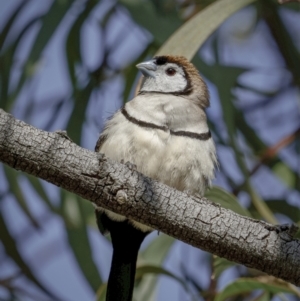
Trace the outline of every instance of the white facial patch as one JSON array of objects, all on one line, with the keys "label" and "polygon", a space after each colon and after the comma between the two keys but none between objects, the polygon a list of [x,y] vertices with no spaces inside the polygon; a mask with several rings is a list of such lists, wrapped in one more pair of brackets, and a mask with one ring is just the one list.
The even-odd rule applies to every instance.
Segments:
[{"label": "white facial patch", "polygon": [[[186,80],[185,74],[182,68],[176,64],[172,63],[167,63],[163,65],[159,65],[155,73],[155,77],[149,77],[145,78],[141,91],[163,92],[166,93],[182,92],[186,88],[187,82],[187,78]],[[175,70],[175,75],[168,75],[167,70],[171,68]]]}]

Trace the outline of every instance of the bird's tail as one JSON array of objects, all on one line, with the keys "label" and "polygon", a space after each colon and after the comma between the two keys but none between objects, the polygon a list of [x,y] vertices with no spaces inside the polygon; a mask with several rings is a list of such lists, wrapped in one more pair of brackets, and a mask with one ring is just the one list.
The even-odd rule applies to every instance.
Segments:
[{"label": "bird's tail", "polygon": [[106,301],[131,301],[133,292],[135,274],[136,270],[136,263],[139,249],[142,242],[149,232],[143,232],[133,227],[128,221],[120,222],[113,221],[107,218],[106,218],[105,224],[111,235],[113,250],[113,254],[110,273],[107,288]]}]

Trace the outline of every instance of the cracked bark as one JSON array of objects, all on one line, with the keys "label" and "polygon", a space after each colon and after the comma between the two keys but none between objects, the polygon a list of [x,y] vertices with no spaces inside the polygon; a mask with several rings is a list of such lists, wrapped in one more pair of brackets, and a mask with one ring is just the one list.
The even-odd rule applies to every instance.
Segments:
[{"label": "cracked bark", "polygon": [[292,238],[292,231],[285,229],[278,233],[272,225],[245,217],[223,208],[204,198],[200,199],[185,194],[156,181],[152,180],[120,163],[114,162],[100,154],[81,148],[68,139],[61,133],[50,133],[35,128],[0,110],[0,161],[12,167],[45,180],[81,196],[93,203],[148,225],[189,244],[233,261],[259,270],[288,281],[300,286],[300,240]]}]

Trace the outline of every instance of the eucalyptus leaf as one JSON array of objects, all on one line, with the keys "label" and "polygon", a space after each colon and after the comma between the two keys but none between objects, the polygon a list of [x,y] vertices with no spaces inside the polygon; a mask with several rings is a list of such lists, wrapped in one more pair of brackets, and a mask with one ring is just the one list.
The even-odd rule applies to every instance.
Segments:
[{"label": "eucalyptus leaf", "polygon": [[21,90],[26,80],[30,78],[35,74],[38,69],[42,53],[46,46],[57,29],[59,25],[73,4],[73,0],[66,0],[62,1],[54,1],[51,6],[49,10],[41,18],[42,24],[36,37],[32,45],[30,53],[23,68],[23,71],[19,81],[14,92],[13,98],[15,98]]},{"label": "eucalyptus leaf", "polygon": [[8,36],[10,32],[12,27],[16,21],[19,17],[20,13],[22,13],[24,6],[30,2],[27,0],[26,0],[19,2],[19,3],[11,15],[5,23],[5,24],[0,33],[0,49],[2,52],[4,43],[6,41]]},{"label": "eucalyptus leaf", "polygon": [[41,183],[41,180],[38,178],[34,177],[30,175],[26,175],[28,180],[37,194],[39,195],[41,199],[53,213],[58,213],[58,210],[55,208],[47,194],[44,188]]},{"label": "eucalyptus leaf", "polygon": [[215,186],[206,192],[205,197],[206,197],[210,200],[215,202],[219,204],[223,207],[227,209],[229,209],[241,215],[251,217],[251,215],[249,211],[240,205],[237,198],[232,194],[228,192],[220,187]]},{"label": "eucalyptus leaf", "polygon": [[27,217],[33,226],[37,229],[41,228],[40,227],[39,225],[32,214],[27,204],[27,202],[23,192],[19,184],[18,177],[20,174],[15,170],[5,165],[4,166],[4,172],[6,176],[10,191],[15,198],[15,199],[23,212]]},{"label": "eucalyptus leaf", "polygon": [[168,276],[180,283],[185,290],[188,290],[188,288],[184,280],[174,274],[169,271],[168,271],[160,266],[150,265],[140,265],[142,266],[138,266],[136,270],[136,275],[135,277],[136,279],[141,278],[145,275],[150,273],[152,274],[163,275]]},{"label": "eucalyptus leaf", "polygon": [[145,262],[158,265],[163,263],[165,259],[173,245],[176,240],[173,238],[162,233],[158,233],[159,236],[156,238],[143,250],[140,253],[141,260],[145,261]]},{"label": "eucalyptus leaf", "polygon": [[258,2],[262,11],[265,20],[269,27],[272,36],[276,44],[280,51],[281,55],[284,60],[287,67],[292,74],[296,86],[300,87],[300,70],[298,67],[300,64],[300,56],[296,44],[291,37],[290,33],[287,27],[281,18],[279,8],[275,1],[270,0],[266,0]]},{"label": "eucalyptus leaf", "polygon": [[196,61],[199,68],[204,75],[216,84],[221,102],[223,114],[224,122],[226,126],[228,135],[228,144],[234,152],[237,164],[244,178],[244,189],[248,192],[255,207],[262,217],[270,223],[276,224],[277,222],[272,212],[260,197],[252,186],[250,179],[250,174],[245,162],[244,155],[239,146],[237,134],[238,124],[237,120],[241,114],[234,105],[232,101],[233,97],[231,91],[237,82],[238,76],[242,74],[246,69],[220,65],[216,63],[212,66],[208,66],[203,60],[197,59]]},{"label": "eucalyptus leaf", "polygon": [[[257,134],[255,130],[248,125],[245,119],[244,115],[237,111],[235,107],[237,117],[236,124],[237,127],[242,134],[248,145],[252,150],[254,154],[258,156],[262,156],[262,154],[268,150],[267,146],[261,139]],[[293,170],[283,161],[277,156],[273,157],[263,161],[262,164],[269,166],[280,179],[291,188],[296,188],[297,190],[297,185],[300,185],[300,179],[298,173]],[[244,183],[240,185],[240,187],[244,185]]]},{"label": "eucalyptus leaf", "polygon": [[102,283],[96,293],[97,301],[105,301],[106,299],[107,283],[103,283],[103,285]]},{"label": "eucalyptus leaf", "polygon": [[235,263],[228,260],[224,258],[219,257],[215,255],[213,257],[213,268],[214,276],[217,278],[219,278],[224,271],[233,266],[236,265]]},{"label": "eucalyptus leaf", "polygon": [[214,301],[222,301],[234,296],[246,293],[251,292],[255,290],[263,290],[270,293],[274,294],[283,293],[289,293],[297,296],[298,298],[300,295],[299,290],[293,285],[283,281],[270,276],[260,276],[262,277],[250,278],[241,278],[234,281],[225,287],[222,291],[218,293]]},{"label": "eucalyptus leaf", "polygon": [[69,32],[66,41],[66,56],[68,64],[69,71],[69,75],[74,89],[76,89],[76,80],[75,69],[76,65],[82,63],[81,48],[81,35],[82,27],[89,15],[93,9],[98,3],[98,1],[87,1],[85,7],[76,19]]},{"label": "eucalyptus leaf", "polygon": [[[13,64],[13,59],[15,52],[15,47],[9,46],[8,45],[4,51],[4,44],[8,39],[10,37],[11,29],[15,23],[23,9],[29,1],[21,1],[16,7],[11,15],[5,23],[0,33],[0,89],[0,93],[1,107],[8,110],[8,94],[10,77],[11,71]],[[28,26],[23,26],[26,28]],[[14,39],[17,40],[19,39]]]},{"label": "eucalyptus leaf", "polygon": [[286,184],[286,186],[290,188],[294,188],[296,183],[297,179],[296,173],[290,169],[287,165],[282,163],[283,162],[277,162],[277,163],[273,165],[272,169],[275,175],[280,179],[281,179],[284,184]]},{"label": "eucalyptus leaf", "polygon": [[[166,257],[169,253],[175,241],[175,239],[164,234],[159,234],[159,236],[150,243],[147,248],[141,251],[139,256],[137,265],[145,264],[149,264],[158,266],[162,265]],[[134,291],[134,298],[137,300],[148,300],[146,301],[156,300],[155,296],[156,294],[156,288],[158,280],[157,277],[152,276],[148,275],[150,276],[145,277],[139,282]]]},{"label": "eucalyptus leaf", "polygon": [[90,243],[88,233],[87,221],[92,210],[93,210],[92,206],[81,198],[64,190],[61,190],[61,214],[65,223],[68,240],[70,247],[77,261],[78,265],[91,288],[96,292],[101,284],[102,280],[96,265],[93,259],[92,249]]},{"label": "eucalyptus leaf", "polygon": [[158,49],[157,55],[167,54],[182,55],[191,60],[201,46],[207,39],[227,18],[240,9],[254,2],[256,0],[218,0],[201,11],[189,20],[174,33],[169,38],[159,50]]},{"label": "eucalyptus leaf", "polygon": [[70,117],[67,126],[67,131],[68,135],[75,143],[80,144],[81,140],[82,128],[84,123],[86,112],[86,111],[89,101],[91,95],[95,86],[92,80],[89,80],[88,84],[81,90],[74,90],[74,106]]},{"label": "eucalyptus leaf", "polygon": [[151,1],[129,0],[119,0],[120,3],[127,8],[135,22],[147,29],[153,36],[154,42],[160,45],[165,42],[168,37],[182,24],[182,20],[178,16],[175,6],[171,8],[164,12],[161,8],[159,11]]},{"label": "eucalyptus leaf", "polygon": [[[8,111],[12,108],[15,100],[17,96],[21,90],[21,85],[12,88],[11,81],[11,72],[15,69],[16,65],[15,58],[19,45],[23,38],[32,28],[40,20],[39,16],[32,19],[27,22],[17,34],[15,34],[12,40],[9,45],[3,50],[1,50],[0,61],[0,89],[1,93],[0,98],[0,103],[1,107]],[[9,86],[12,90],[10,92]]]},{"label": "eucalyptus leaf", "polygon": [[40,282],[26,262],[19,251],[16,243],[14,239],[10,233],[6,225],[6,223],[0,211],[0,241],[2,242],[4,249],[6,253],[15,263],[20,269],[23,274],[32,282],[45,293],[49,296],[55,300],[62,300],[56,296]]},{"label": "eucalyptus leaf", "polygon": [[300,211],[299,207],[289,204],[287,201],[283,200],[267,200],[267,203],[270,209],[275,213],[277,213],[285,215],[291,219],[294,223],[300,222]]},{"label": "eucalyptus leaf", "polygon": [[257,297],[252,300],[253,301],[270,301],[271,299],[272,298],[270,293],[269,292],[265,292],[263,293]]}]

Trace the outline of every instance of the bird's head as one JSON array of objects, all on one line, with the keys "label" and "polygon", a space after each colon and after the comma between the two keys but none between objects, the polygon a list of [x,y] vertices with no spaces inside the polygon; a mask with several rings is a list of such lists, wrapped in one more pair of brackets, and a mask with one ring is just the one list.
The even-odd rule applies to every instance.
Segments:
[{"label": "bird's head", "polygon": [[207,87],[205,83],[199,74],[198,70],[185,57],[181,56],[166,55],[164,56],[155,56],[152,60],[141,63],[136,66],[141,71],[144,76],[140,90],[141,93],[157,93],[178,95],[189,99],[203,108],[209,107],[209,95]]}]

